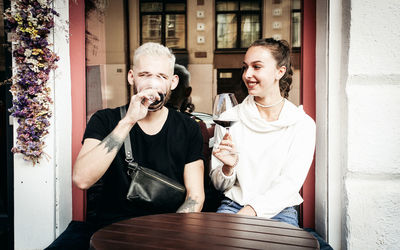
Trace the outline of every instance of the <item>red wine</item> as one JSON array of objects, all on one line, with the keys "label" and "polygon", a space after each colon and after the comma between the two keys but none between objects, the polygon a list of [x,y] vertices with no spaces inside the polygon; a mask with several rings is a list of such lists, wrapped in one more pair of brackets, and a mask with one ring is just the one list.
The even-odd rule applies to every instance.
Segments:
[{"label": "red wine", "polygon": [[156,111],[160,109],[161,109],[165,102],[165,94],[163,93],[158,93],[159,97],[160,95],[160,100],[156,100],[151,104],[149,105],[148,110],[151,111]]},{"label": "red wine", "polygon": [[227,128],[232,126],[236,121],[237,120],[220,120],[214,119],[213,121],[217,124],[223,127]]}]

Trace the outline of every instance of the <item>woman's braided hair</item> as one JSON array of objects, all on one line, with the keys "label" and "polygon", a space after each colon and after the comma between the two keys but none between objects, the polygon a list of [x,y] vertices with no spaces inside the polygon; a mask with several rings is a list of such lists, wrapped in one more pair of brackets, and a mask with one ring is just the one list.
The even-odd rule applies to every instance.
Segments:
[{"label": "woman's braided hair", "polygon": [[290,87],[291,89],[293,71],[291,66],[290,51],[289,43],[285,40],[276,40],[272,38],[263,38],[265,39],[260,39],[253,42],[250,47],[258,46],[268,48],[277,63],[277,67],[286,66],[286,72],[279,81],[279,85],[281,94],[286,99],[289,95]]}]

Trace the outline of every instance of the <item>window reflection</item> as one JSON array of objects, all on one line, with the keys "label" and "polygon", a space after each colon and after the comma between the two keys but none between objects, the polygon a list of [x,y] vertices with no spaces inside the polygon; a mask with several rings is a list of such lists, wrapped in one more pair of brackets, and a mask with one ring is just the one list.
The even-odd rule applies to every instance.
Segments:
[{"label": "window reflection", "polygon": [[301,47],[301,13],[299,12],[295,12],[292,16],[292,26],[293,31],[292,38],[292,47]]},{"label": "window reflection", "polygon": [[154,42],[161,43],[161,15],[146,15],[142,16],[142,41],[143,43],[150,42]]},{"label": "window reflection", "polygon": [[217,17],[217,47],[220,48],[235,48],[236,46],[237,32],[237,21],[236,14],[218,14]]},{"label": "window reflection", "polygon": [[241,1],[240,4],[240,9],[241,11],[252,10],[260,10],[260,3],[258,2],[253,1],[251,2],[245,1]]},{"label": "window reflection", "polygon": [[216,44],[217,49],[245,49],[255,40],[261,38],[261,1],[228,1],[216,0],[215,4],[217,21],[216,34],[217,39]]},{"label": "window reflection", "polygon": [[242,47],[249,47],[253,41],[257,40],[259,38],[260,34],[260,23],[259,16],[257,15],[242,15],[241,26],[241,43]]},{"label": "window reflection", "polygon": [[216,10],[219,11],[234,11],[238,10],[238,2],[236,1],[233,1],[229,2],[216,2]]},{"label": "window reflection", "polygon": [[186,0],[177,0],[171,1],[167,0],[161,1],[140,1],[141,18],[142,22],[141,29],[141,43],[150,42],[158,42],[172,49],[186,49]]},{"label": "window reflection", "polygon": [[170,15],[166,15],[166,46],[172,49],[186,48],[185,47],[185,15],[181,15],[169,14]]}]

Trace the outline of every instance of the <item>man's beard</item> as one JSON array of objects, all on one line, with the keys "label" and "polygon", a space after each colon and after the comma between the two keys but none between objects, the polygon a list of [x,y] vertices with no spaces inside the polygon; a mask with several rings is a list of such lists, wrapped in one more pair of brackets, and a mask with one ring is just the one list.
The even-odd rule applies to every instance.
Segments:
[{"label": "man's beard", "polygon": [[[168,89],[166,94],[165,97],[165,101],[164,103],[166,104],[170,98],[172,90],[171,92],[171,89]],[[138,90],[137,89],[136,84],[133,84],[133,91],[134,95],[138,94]]]}]

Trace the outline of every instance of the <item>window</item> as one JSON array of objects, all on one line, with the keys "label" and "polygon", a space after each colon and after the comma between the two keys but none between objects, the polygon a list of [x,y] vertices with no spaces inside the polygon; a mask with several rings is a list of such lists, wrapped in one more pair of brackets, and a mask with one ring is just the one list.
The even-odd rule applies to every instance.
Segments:
[{"label": "window", "polygon": [[141,24],[140,28],[141,32],[140,39],[141,44],[148,42],[155,42],[160,43],[172,49],[178,50],[182,50],[186,49],[186,0],[160,0],[158,1],[140,0],[140,16]]},{"label": "window", "polygon": [[301,45],[301,0],[292,0],[292,48],[293,50],[300,49]]},{"label": "window", "polygon": [[216,6],[216,49],[245,49],[255,40],[261,38],[261,24],[262,18],[261,13],[262,9],[261,0],[255,1],[228,1],[216,0],[215,4]]}]

